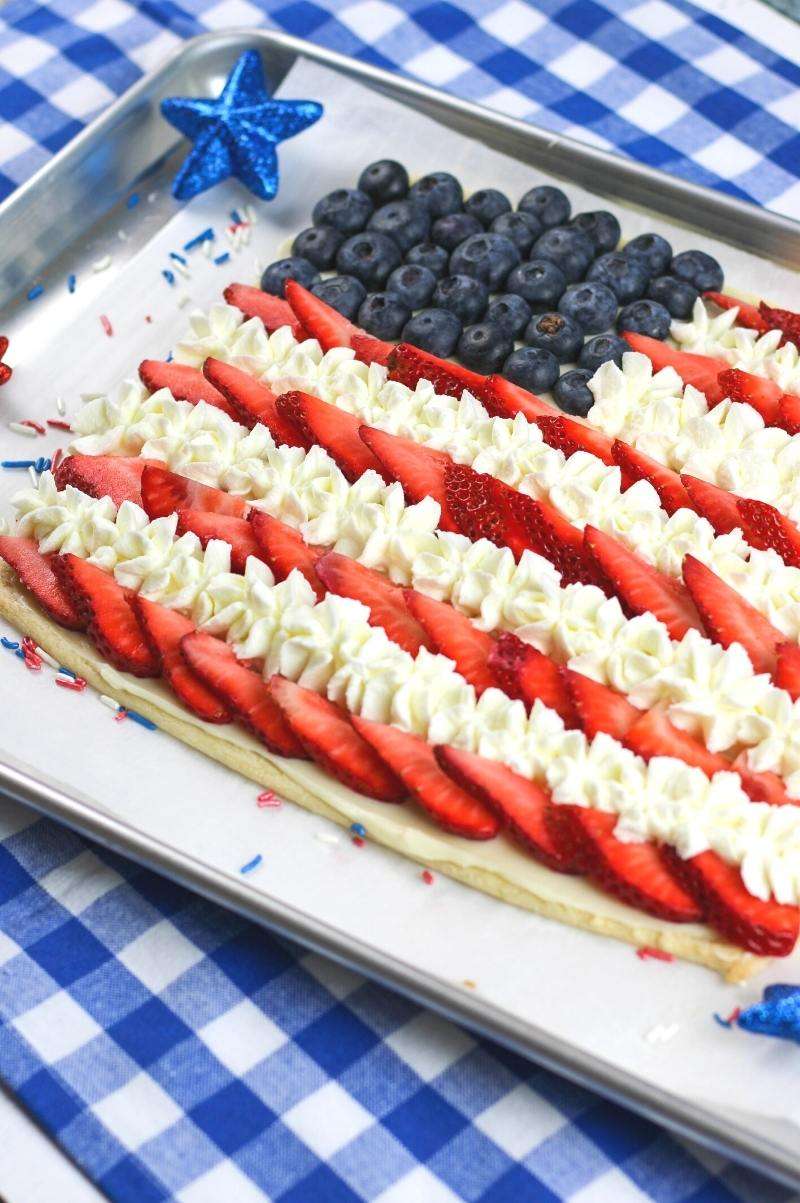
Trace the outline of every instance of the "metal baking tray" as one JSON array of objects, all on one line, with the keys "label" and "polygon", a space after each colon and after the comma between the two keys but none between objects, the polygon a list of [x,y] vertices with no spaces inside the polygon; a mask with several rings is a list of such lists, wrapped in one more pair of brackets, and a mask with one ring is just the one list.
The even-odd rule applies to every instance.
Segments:
[{"label": "metal baking tray", "polygon": [[[175,212],[166,182],[174,175],[183,145],[159,114],[159,101],[166,95],[209,95],[219,90],[235,57],[248,47],[259,48],[270,84],[275,88],[300,56],[359,81],[498,151],[636,207],[657,211],[678,222],[788,267],[800,267],[800,224],[541,129],[288,36],[258,29],[208,34],[189,41],[157,71],[142,79],[0,206],[0,327],[20,347],[31,346],[24,297],[33,279],[58,275],[60,261],[68,254],[71,272],[86,267],[125,216],[127,234],[114,258],[116,270]],[[545,1031],[378,950],[365,940],[343,940],[339,931],[253,889],[249,883],[213,868],[165,841],[159,841],[79,795],[9,759],[0,764],[0,788],[11,797],[168,876],[207,897],[367,975],[566,1076],[604,1094],[686,1136],[763,1171],[793,1187],[800,1187],[800,1156],[795,1132],[778,1140],[743,1114],[716,1115],[584,1052]],[[59,324],[71,320],[56,291],[48,288],[37,303],[37,319]],[[152,192],[152,203],[125,214],[125,200],[133,187]]]}]

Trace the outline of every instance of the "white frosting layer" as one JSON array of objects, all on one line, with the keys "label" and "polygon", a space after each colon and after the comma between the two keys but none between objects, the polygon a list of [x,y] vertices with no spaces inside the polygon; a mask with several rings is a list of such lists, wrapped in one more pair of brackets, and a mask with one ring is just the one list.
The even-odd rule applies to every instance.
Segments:
[{"label": "white frosting layer", "polygon": [[723,359],[733,367],[775,381],[784,392],[795,393],[800,392],[800,350],[796,344],[788,341],[781,346],[783,335],[780,330],[773,330],[761,335],[756,331],[736,324],[739,308],[732,308],[715,314],[699,299],[695,302],[691,320],[684,322],[672,322],[670,335],[683,351],[708,355]]}]

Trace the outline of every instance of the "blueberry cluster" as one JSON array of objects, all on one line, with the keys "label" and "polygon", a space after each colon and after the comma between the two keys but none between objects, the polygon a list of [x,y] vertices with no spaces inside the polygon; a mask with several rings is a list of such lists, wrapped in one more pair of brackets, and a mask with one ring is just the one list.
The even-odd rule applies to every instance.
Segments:
[{"label": "blueberry cluster", "polygon": [[[663,340],[673,318],[687,318],[700,292],[722,289],[723,272],[713,257],[697,249],[674,255],[671,245],[657,233],[643,233],[618,250],[621,232],[616,216],[605,210],[572,214],[569,199],[559,188],[542,184],[529,189],[514,210],[509,199],[496,188],[482,189],[465,199],[460,182],[447,172],[434,172],[411,184],[405,167],[390,159],[366,166],[355,188],[337,189],[316,202],[311,225],[294,239],[291,256],[270,265],[263,274],[261,288],[282,297],[287,279],[297,280],[343,315],[379,339],[407,341],[439,357],[453,357],[481,374],[499,373],[534,393],[550,390],[564,411],[585,415],[593,401],[586,382],[604,361],[620,362],[627,345],[619,333],[630,330]],[[560,375],[565,363],[578,366]]]}]

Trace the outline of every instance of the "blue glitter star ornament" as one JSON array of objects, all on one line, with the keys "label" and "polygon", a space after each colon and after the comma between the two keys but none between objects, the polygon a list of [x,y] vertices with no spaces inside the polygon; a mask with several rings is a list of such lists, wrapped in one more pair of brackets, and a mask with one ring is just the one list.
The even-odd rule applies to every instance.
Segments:
[{"label": "blue glitter star ornament", "polygon": [[277,100],[270,97],[266,89],[260,55],[254,50],[247,50],[239,57],[218,99],[168,98],[161,102],[162,116],[195,144],[171,186],[176,199],[187,200],[231,176],[238,178],[258,197],[268,201],[277,194],[279,178],[276,145],[306,129],[320,118],[323,112],[322,104],[309,100]]},{"label": "blue glitter star ornament", "polygon": [[762,1001],[748,1008],[738,1016],[738,1026],[751,1033],[767,1035],[790,1040],[800,1044],[800,986],[777,984],[765,988]]}]

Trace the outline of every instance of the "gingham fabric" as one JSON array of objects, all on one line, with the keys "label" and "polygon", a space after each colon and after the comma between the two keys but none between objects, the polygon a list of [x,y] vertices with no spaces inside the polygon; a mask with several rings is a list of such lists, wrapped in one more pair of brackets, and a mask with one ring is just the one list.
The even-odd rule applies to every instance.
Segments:
[{"label": "gingham fabric", "polygon": [[[662,1134],[656,1127],[430,1015],[349,973],[294,948],[14,805],[0,805],[0,1078],[108,1197],[120,1203],[364,1203],[551,1203],[790,1203],[792,1193]],[[9,192],[182,39],[206,29],[267,23],[510,112],[795,215],[800,214],[800,135],[796,133],[800,68],[720,19],[681,0],[570,0],[476,0],[396,4],[375,0],[253,4],[246,0],[56,1],[44,8],[25,0],[0,10],[0,196]]]}]

